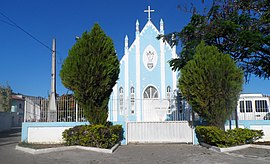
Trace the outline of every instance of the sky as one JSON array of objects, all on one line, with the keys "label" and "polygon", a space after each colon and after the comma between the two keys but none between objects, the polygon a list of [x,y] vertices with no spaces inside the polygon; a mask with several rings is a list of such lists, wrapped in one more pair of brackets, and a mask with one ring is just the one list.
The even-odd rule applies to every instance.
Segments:
[{"label": "sky", "polygon": [[[191,14],[178,9],[177,5],[184,5],[188,1],[182,0],[131,0],[69,0],[8,0],[2,0],[0,7],[0,12],[9,18],[0,15],[0,84],[3,85],[9,84],[14,92],[26,95],[48,97],[50,91],[51,75],[51,54],[52,39],[56,38],[56,68],[57,76],[56,87],[57,93],[61,95],[71,92],[62,85],[59,75],[62,63],[68,55],[68,51],[76,43],[75,36],[81,36],[84,31],[90,31],[94,24],[98,23],[108,36],[112,38],[118,57],[121,58],[124,51],[124,39],[127,34],[129,38],[129,46],[134,41],[135,35],[135,25],[137,18],[140,24],[141,30],[147,22],[147,13],[143,13],[149,5],[155,12],[151,13],[151,20],[158,29],[161,17],[164,22],[165,34],[171,32],[180,31],[190,20]],[[249,83],[245,84],[243,88],[243,93],[257,93],[270,94],[270,80],[261,79],[251,76]],[[191,0],[195,5],[201,7],[201,0]],[[8,18],[13,21],[27,33],[16,27],[8,20]],[[31,36],[35,37],[37,40],[33,39]],[[177,48],[179,53],[180,47]]]}]

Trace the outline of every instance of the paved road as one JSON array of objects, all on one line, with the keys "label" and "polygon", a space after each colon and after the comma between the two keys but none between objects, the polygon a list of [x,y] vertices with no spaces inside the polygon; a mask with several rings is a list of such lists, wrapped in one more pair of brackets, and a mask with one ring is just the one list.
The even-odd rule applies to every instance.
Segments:
[{"label": "paved road", "polygon": [[184,144],[154,144],[121,146],[117,151],[112,154],[106,154],[80,150],[76,150],[57,152],[45,154],[33,155],[16,150],[15,147],[20,138],[20,129],[16,128],[8,132],[0,133],[0,164],[73,164],[121,164],[169,164],[207,164],[212,164],[216,163],[225,164],[235,163],[244,164],[259,164],[268,163],[270,159],[268,156],[268,152],[264,152],[264,157],[256,157],[246,154],[251,151],[248,149],[227,154],[223,153],[214,152],[203,147]]}]

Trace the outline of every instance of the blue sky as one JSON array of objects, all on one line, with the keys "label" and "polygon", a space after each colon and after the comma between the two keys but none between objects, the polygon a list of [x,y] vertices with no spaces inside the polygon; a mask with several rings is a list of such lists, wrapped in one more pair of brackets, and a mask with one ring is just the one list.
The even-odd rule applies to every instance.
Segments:
[{"label": "blue sky", "polygon": [[[85,31],[90,31],[94,23],[98,23],[109,37],[113,38],[115,48],[119,57],[123,56],[124,42],[125,35],[128,35],[130,44],[133,42],[135,34],[135,23],[138,18],[141,30],[147,21],[147,13],[143,13],[149,4],[155,12],[151,14],[152,22],[158,27],[160,19],[163,19],[165,26],[165,33],[180,31],[189,21],[191,14],[186,13],[177,9],[177,5],[187,2],[182,0],[171,0],[167,1],[161,0],[138,0],[134,1],[120,0],[109,0],[105,1],[93,0],[36,0],[10,0],[1,2],[0,11],[6,15],[18,25],[41,41],[47,46],[42,45],[17,28],[8,24],[8,20],[0,14],[0,54],[1,58],[0,71],[0,84],[4,85],[8,82],[14,92],[18,92],[23,94],[37,96],[48,96],[50,89],[51,59],[51,51],[46,46],[51,47],[52,42],[52,38],[56,37],[57,57],[57,91],[60,95],[69,92],[62,84],[59,74],[63,60],[68,56],[68,51],[75,43],[75,37],[80,36]],[[259,93],[270,94],[270,80],[265,80],[251,77],[250,82],[244,86],[243,92],[248,93]],[[200,0],[191,0],[195,5],[201,6]]]}]

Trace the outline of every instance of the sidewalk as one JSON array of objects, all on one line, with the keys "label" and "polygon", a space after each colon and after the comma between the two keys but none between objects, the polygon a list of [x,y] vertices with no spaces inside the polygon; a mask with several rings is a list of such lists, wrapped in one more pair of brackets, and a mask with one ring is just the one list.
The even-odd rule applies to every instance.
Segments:
[{"label": "sidewalk", "polygon": [[[71,150],[58,152],[54,152],[46,154],[33,155],[19,151],[15,151],[15,147],[18,142],[20,138],[19,133],[13,131],[4,135],[0,132],[0,163],[7,164],[27,164],[31,163],[36,164],[80,164],[124,164],[157,164],[166,163],[170,164],[174,163],[193,164],[208,164],[223,163],[251,164],[255,163],[257,164],[270,163],[263,158],[255,158],[251,156],[237,156],[237,153],[241,154],[249,152],[249,150],[242,150],[245,152],[233,152],[233,154],[227,153],[222,153],[214,152],[203,147],[199,146],[190,145],[184,144],[148,144],[138,145],[132,144],[125,146],[121,146],[112,154],[99,153],[95,152],[80,150]],[[263,153],[259,153],[263,151],[262,150],[253,150],[259,154],[263,154],[267,155],[268,152]]]}]

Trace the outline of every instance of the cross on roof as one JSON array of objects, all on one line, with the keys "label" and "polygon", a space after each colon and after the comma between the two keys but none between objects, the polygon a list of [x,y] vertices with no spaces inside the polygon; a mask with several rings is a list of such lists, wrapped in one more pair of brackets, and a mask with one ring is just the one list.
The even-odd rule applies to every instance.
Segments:
[{"label": "cross on roof", "polygon": [[150,13],[155,11],[156,10],[152,10],[151,11],[150,6],[148,6],[148,10],[145,10],[143,11],[148,13],[148,20],[149,22],[151,18]]}]

